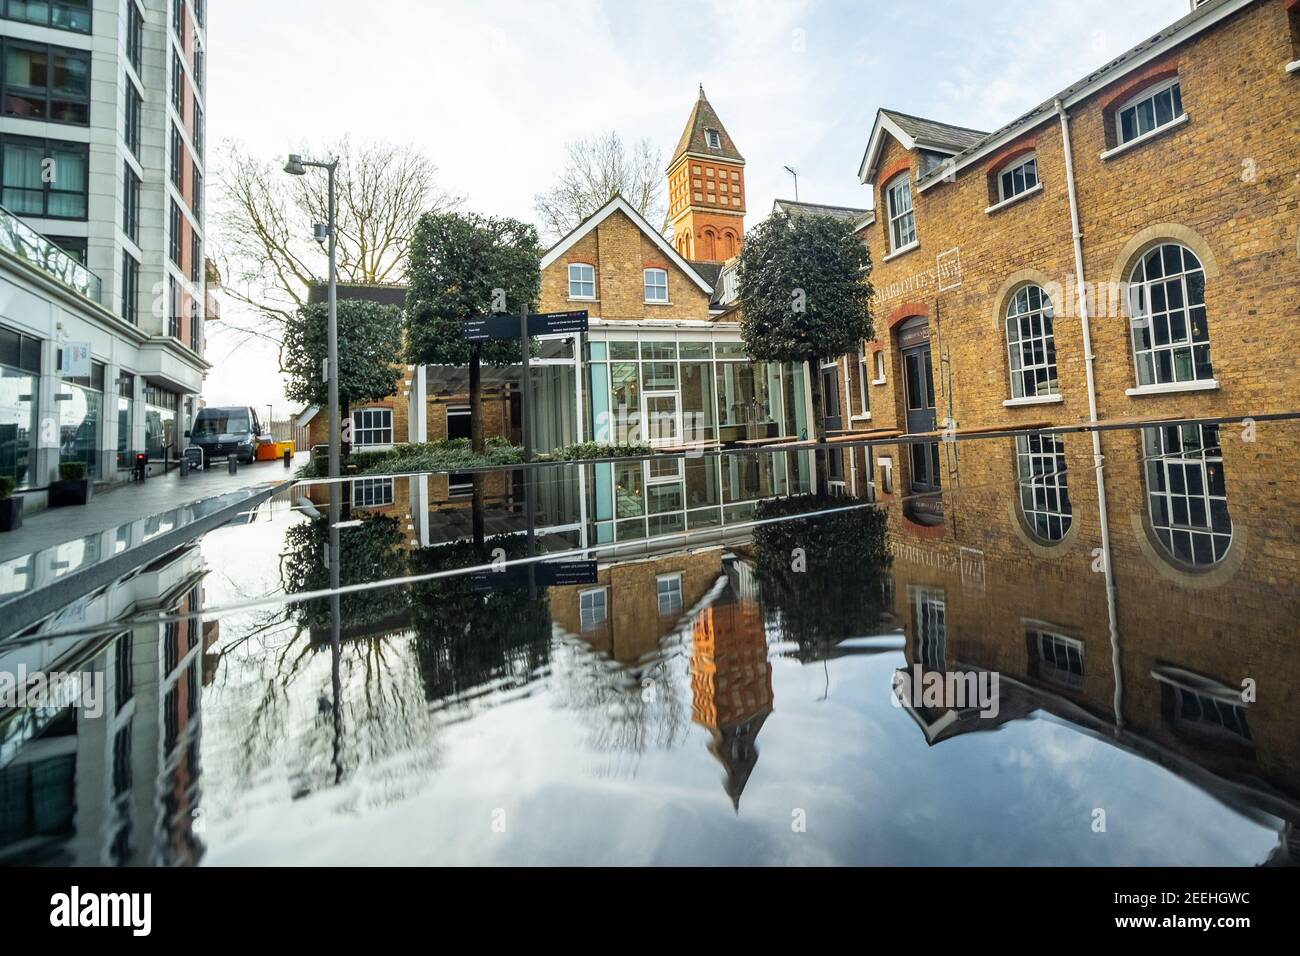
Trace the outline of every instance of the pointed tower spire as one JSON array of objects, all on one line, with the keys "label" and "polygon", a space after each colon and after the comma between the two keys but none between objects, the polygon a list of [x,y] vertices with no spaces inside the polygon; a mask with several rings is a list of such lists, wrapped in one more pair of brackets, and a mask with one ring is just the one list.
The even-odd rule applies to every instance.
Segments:
[{"label": "pointed tower spire", "polygon": [[739,253],[745,211],[744,160],[708,99],[700,82],[697,99],[675,149],[668,168],[669,214],[673,229],[673,242],[679,253],[689,260],[704,262],[724,262]]}]

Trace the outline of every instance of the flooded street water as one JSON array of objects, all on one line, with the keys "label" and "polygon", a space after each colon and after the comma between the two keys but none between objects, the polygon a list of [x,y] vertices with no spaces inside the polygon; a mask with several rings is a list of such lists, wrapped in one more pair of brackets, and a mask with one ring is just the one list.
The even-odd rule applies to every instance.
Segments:
[{"label": "flooded street water", "polygon": [[[7,709],[0,744],[0,863],[115,865],[506,864],[1253,865],[1294,862],[1300,813],[1300,757],[1295,712],[1300,663],[1292,531],[1262,523],[1226,464],[1231,518],[1221,560],[1208,572],[1162,564],[1139,472],[1112,472],[1109,574],[1097,538],[1086,435],[1064,438],[1069,481],[1066,525],[1039,537],[1018,506],[1017,481],[968,481],[944,498],[939,523],[920,521],[903,499],[812,495],[797,452],[686,459],[677,471],[653,462],[538,467],[530,490],[521,469],[486,474],[478,523],[464,476],[428,475],[297,485],[88,597],[75,610],[1,644],[5,668],[75,672],[104,696],[98,717],[69,697],[55,705]],[[584,510],[598,469],[617,468],[610,531]],[[1016,454],[1012,441],[964,443],[967,462]],[[1263,482],[1249,488],[1293,510],[1295,490]],[[949,699],[963,680],[969,699]]]}]

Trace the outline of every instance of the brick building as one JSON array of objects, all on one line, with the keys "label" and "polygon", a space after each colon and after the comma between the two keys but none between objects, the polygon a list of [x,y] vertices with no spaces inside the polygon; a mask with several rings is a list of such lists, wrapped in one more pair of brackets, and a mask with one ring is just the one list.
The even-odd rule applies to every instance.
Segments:
[{"label": "brick building", "polygon": [[[1213,0],[996,132],[983,133],[881,109],[859,170],[873,206],[857,225],[873,256],[875,339],[847,361],[860,375],[841,396],[873,424],[936,439],[876,448],[867,474],[891,512],[896,608],[909,636],[909,660],[929,669],[978,669],[1002,673],[1008,715],[1041,708],[1092,729],[1227,796],[1298,820],[1295,738],[1286,729],[1295,695],[1274,677],[1295,672],[1297,598],[1287,586],[1300,553],[1294,538],[1300,506],[1287,473],[1300,450],[1296,423],[1265,419],[1300,409],[1300,385],[1289,348],[1275,333],[1294,312],[1300,285],[1300,149],[1300,5],[1286,0]],[[955,713],[914,714],[931,741],[994,724]],[[1096,421],[1114,430],[963,441],[979,430],[1088,425]],[[1249,417],[1255,422],[1161,426],[1142,421]],[[1241,697],[1247,680],[1258,686],[1256,699]]]},{"label": "brick building", "polygon": [[[913,434],[1172,417],[1225,417],[1295,410],[1300,404],[1300,388],[1285,344],[1274,335],[1300,290],[1296,227],[1298,132],[1295,61],[1300,12],[1285,0],[1214,0],[999,130],[985,133],[880,109],[859,172],[873,200],[858,229],[872,253],[876,339],[843,361],[840,401],[856,420]],[[1248,505],[1250,483],[1268,480],[1268,460],[1295,449],[1285,432],[1286,449],[1223,441],[1213,427],[1107,433],[1081,445],[1035,435],[963,455],[964,443],[941,441],[879,449],[869,470],[863,453],[855,456],[880,495],[903,495],[899,529],[916,536],[944,535],[951,497],[962,489],[1019,480],[1026,497],[1017,523],[1036,546],[1060,550],[1076,537],[1100,544],[1120,512],[1144,515],[1151,541],[1179,570],[1194,573],[1229,558],[1232,514]],[[1171,470],[1193,472],[1211,488],[1187,518],[1166,479]],[[1118,478],[1150,472],[1149,491]]]}]

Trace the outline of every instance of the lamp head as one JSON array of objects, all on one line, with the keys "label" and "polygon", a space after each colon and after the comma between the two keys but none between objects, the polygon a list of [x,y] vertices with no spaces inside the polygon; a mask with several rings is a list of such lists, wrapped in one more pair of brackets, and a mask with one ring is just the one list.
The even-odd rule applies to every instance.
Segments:
[{"label": "lamp head", "polygon": [[284,171],[290,175],[301,176],[306,174],[306,168],[299,154],[290,154],[287,162],[284,167]]}]

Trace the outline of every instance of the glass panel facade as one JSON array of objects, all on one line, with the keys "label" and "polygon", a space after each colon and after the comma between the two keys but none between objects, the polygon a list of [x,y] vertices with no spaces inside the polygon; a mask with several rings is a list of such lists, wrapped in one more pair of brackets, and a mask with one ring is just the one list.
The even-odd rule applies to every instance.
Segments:
[{"label": "glass panel facade", "polygon": [[102,391],[64,379],[59,385],[56,394],[60,431],[60,463],[81,461],[86,464],[87,476],[96,479],[101,478],[100,459],[100,435],[103,395]]}]

